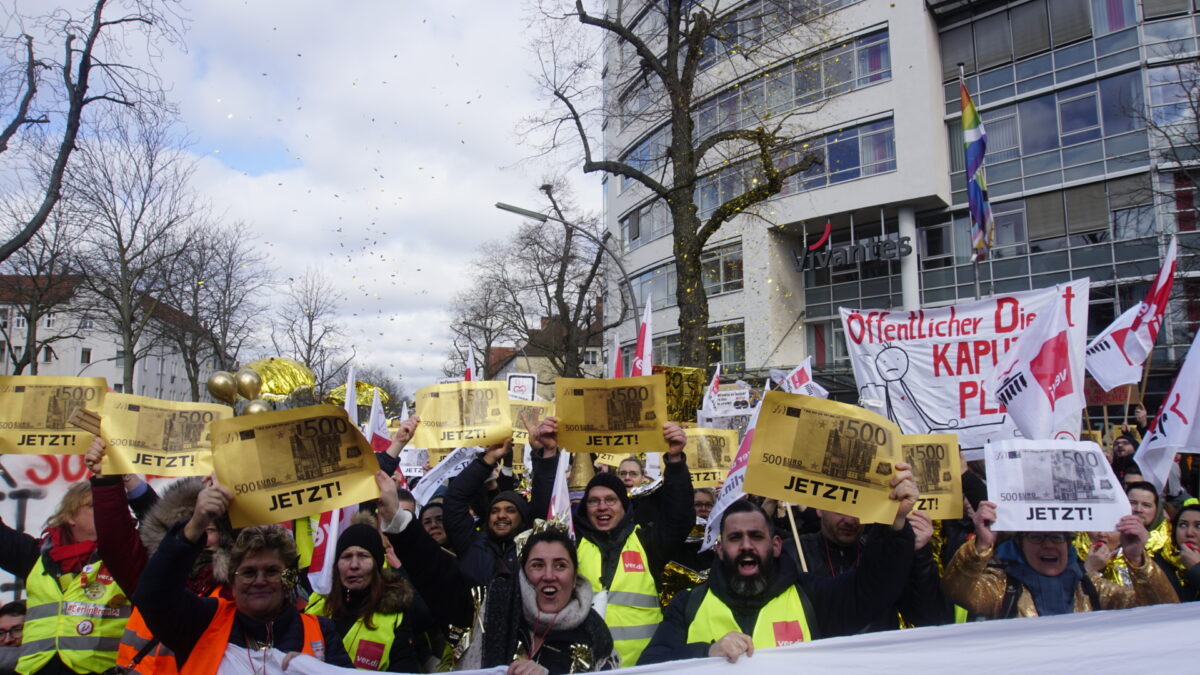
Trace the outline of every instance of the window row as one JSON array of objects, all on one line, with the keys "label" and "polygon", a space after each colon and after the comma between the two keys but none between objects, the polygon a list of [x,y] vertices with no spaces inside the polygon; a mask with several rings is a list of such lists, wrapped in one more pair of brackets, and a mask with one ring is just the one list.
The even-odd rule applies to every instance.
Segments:
[{"label": "window row", "polygon": [[[711,367],[721,363],[722,372],[730,374],[738,374],[745,370],[745,345],[744,324],[739,322],[720,326],[710,326],[708,341],[708,364]],[[654,338],[652,342],[652,356],[654,364],[670,366],[678,366],[681,361],[681,343],[679,333],[666,336]],[[629,376],[636,344],[621,347],[624,376]]]},{"label": "window row", "polygon": [[[0,310],[0,325],[7,329],[11,315],[12,324],[14,329],[25,329],[28,324],[27,317],[19,312],[5,309]],[[41,323],[44,328],[51,328],[55,327],[59,320],[54,311],[43,315]],[[79,318],[79,328],[85,330],[94,328],[94,320],[87,316]]]},{"label": "window row", "polygon": [[[708,250],[701,254],[701,275],[706,295],[710,297],[743,289],[744,280],[742,247],[739,242]],[[639,305],[645,305],[648,299],[652,302],[653,310],[676,306],[677,275],[675,265],[668,263],[633,277],[629,279]]]},{"label": "window row", "polygon": [[703,40],[701,57],[697,68],[702,72],[734,54],[747,52],[756,48],[759,44],[771,41],[795,26],[814,20],[823,15],[856,3],[861,0],[751,0],[743,6],[732,12],[715,33]]},{"label": "window row", "polygon": [[[38,352],[43,363],[49,363],[58,358],[54,349],[48,345],[43,345]],[[12,349],[15,355],[15,359],[19,361],[28,357],[29,345],[13,345]],[[9,356],[8,351],[8,346],[4,341],[0,341],[0,358],[7,360]],[[82,362],[87,364],[87,361]]]},{"label": "window row", "polygon": [[721,131],[756,127],[771,116],[891,78],[888,31],[884,29],[792,62],[747,82],[742,82],[700,105],[694,114],[696,137],[703,138]]}]

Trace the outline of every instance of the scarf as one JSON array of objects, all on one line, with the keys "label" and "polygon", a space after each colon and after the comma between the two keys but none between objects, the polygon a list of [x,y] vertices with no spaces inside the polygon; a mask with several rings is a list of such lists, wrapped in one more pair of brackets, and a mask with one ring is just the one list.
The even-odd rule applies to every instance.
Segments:
[{"label": "scarf", "polygon": [[[536,591],[524,575],[520,573],[519,577],[523,614],[535,635],[539,628],[553,626],[553,630],[568,630],[576,628],[583,623],[591,609],[593,590],[589,581],[581,576],[577,576],[574,590],[570,601],[559,611],[554,613],[542,612],[537,607]],[[547,627],[546,632],[551,632]]]},{"label": "scarf", "polygon": [[97,548],[97,541],[90,541],[71,543],[64,543],[67,536],[65,529],[59,527],[51,529],[46,532],[46,540],[49,545],[47,552],[51,561],[55,564],[62,574],[77,574],[81,572],[83,567],[93,556]]},{"label": "scarf", "polygon": [[1054,577],[1043,575],[1037,572],[1030,566],[1016,543],[1016,538],[1002,543],[997,550],[997,558],[1007,563],[1004,571],[1028,588],[1033,598],[1039,616],[1074,613],[1074,590],[1082,580],[1084,573],[1083,567],[1071,546],[1067,547],[1068,564],[1064,572]]}]

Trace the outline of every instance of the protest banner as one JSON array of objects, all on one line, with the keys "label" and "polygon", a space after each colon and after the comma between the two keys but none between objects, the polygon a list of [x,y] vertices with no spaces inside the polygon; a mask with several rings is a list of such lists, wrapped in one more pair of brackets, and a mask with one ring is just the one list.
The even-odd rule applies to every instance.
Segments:
[{"label": "protest banner", "polygon": [[[809,356],[791,371],[785,374],[780,371],[770,370],[768,382],[774,379],[784,391],[788,393],[804,394],[821,398],[828,398],[828,391],[814,380],[812,372],[812,356]],[[779,373],[778,379],[775,374]]]},{"label": "protest banner", "polygon": [[360,432],[350,422],[344,409],[332,405],[316,405],[306,407],[217,420],[211,423],[214,467],[218,480],[236,496],[230,504],[229,515],[234,528],[277,523],[300,518],[378,498],[379,492],[374,480],[378,465],[373,452]]},{"label": "protest banner", "polygon": [[954,434],[937,434],[909,435],[900,436],[901,455],[910,466],[919,491],[919,499],[915,508],[925,513],[935,520],[948,519],[958,519],[963,517],[962,470],[957,438]]},{"label": "protest banner", "polygon": [[413,446],[431,448],[451,448],[461,446],[465,440],[481,446],[503,443],[512,433],[512,425],[506,383],[495,381],[465,381],[454,383],[425,386],[415,393],[415,413],[421,420],[412,439]]},{"label": "protest banner", "polygon": [[661,429],[667,420],[665,377],[661,374],[645,376],[611,379],[558,378],[555,384],[555,399],[559,428],[559,443],[561,448],[575,452],[665,452],[668,448]]},{"label": "protest banner", "polygon": [[413,492],[414,498],[418,505],[422,506],[430,500],[439,487],[446,481],[456,476],[482,452],[482,448],[476,446],[455,448],[446,458],[435,465],[424,476]]},{"label": "protest banner", "polygon": [[[981,448],[988,439],[1013,438],[1017,429],[987,387],[1000,355],[1008,351],[1041,311],[1050,310],[1060,291],[1055,288],[1010,294],[934,309],[907,311],[839,308],[848,351],[862,406],[887,417],[908,434],[956,433],[963,449]],[[1062,289],[1074,318],[1086,325],[1086,301],[1080,302],[1070,285]]]},{"label": "protest banner", "polygon": [[994,531],[1113,531],[1119,518],[1132,512],[1124,491],[1099,447],[1094,443],[1081,441],[1010,439],[992,442],[984,449],[988,499],[996,504],[997,521],[991,526]]},{"label": "protest banner", "polygon": [[108,393],[102,405],[101,436],[108,448],[101,466],[105,474],[152,474],[164,476],[205,476],[213,472],[210,422],[219,419],[227,419],[233,416],[233,408],[220,404],[168,401],[126,394]]},{"label": "protest banner", "polygon": [[512,436],[514,448],[529,442],[529,428],[537,425],[541,419],[554,415],[554,402],[548,402],[510,400],[510,407],[512,422]]},{"label": "protest banner", "polygon": [[654,374],[663,373],[666,383],[666,399],[668,420],[678,422],[696,422],[696,410],[703,405],[705,390],[705,369],[684,367],[653,365],[652,370]]},{"label": "protest banner", "polygon": [[889,498],[895,464],[902,459],[899,444],[901,433],[897,426],[881,416],[856,406],[774,390],[764,397],[751,447],[744,489],[748,493],[854,516],[866,523],[893,523],[899,506]]},{"label": "protest banner", "polygon": [[692,428],[686,428],[685,433],[687,441],[684,451],[688,459],[688,467],[694,488],[711,488],[721,484],[733,462],[739,443],[737,432],[733,430]]},{"label": "protest banner", "polygon": [[107,388],[104,378],[33,376],[0,376],[0,454],[84,454],[94,435],[67,423],[77,409],[85,406],[98,411]]}]

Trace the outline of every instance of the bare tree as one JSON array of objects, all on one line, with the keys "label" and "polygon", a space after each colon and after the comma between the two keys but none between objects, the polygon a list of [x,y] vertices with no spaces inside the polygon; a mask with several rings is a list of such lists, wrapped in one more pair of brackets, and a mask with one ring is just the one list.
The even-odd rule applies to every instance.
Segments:
[{"label": "bare tree", "polygon": [[473,261],[472,265],[478,275],[474,284],[467,290],[456,295],[450,306],[452,343],[442,372],[448,377],[461,376],[464,371],[468,353],[473,350],[484,379],[491,379],[495,374],[492,362],[493,351],[503,344],[510,344],[519,337],[512,324],[505,316],[505,305],[508,301],[508,293],[500,287],[499,271],[505,264],[503,254],[497,252],[504,247],[497,242],[481,248],[493,251]]},{"label": "bare tree", "polygon": [[[782,190],[786,181],[824,160],[797,143],[803,131],[793,106],[751,105],[733,115],[723,114],[719,106],[700,112],[705,99],[718,93],[722,83],[762,70],[758,82],[738,82],[738,86],[754,84],[765,102],[773,75],[765,67],[798,50],[797,44],[818,44],[824,31],[814,5],[784,0],[697,3],[690,0],[664,0],[660,2],[607,2],[607,11],[592,14],[581,0],[542,0],[543,30],[536,46],[542,67],[539,79],[555,108],[526,127],[528,135],[546,138],[545,152],[572,142],[580,147],[584,172],[602,172],[641,186],[655,199],[664,201],[672,221],[682,365],[707,367],[708,303],[702,276],[701,252],[721,226]],[[608,131],[641,136],[633,152],[617,157],[602,151],[598,134]],[[600,32],[611,54],[602,84],[595,71],[596,54],[580,47],[597,43],[573,29],[573,25]],[[729,170],[710,208],[700,211],[695,196],[703,181],[721,168]],[[720,65],[721,80],[710,75],[709,66]],[[809,113],[816,104],[811,102],[799,110]]]},{"label": "bare tree", "polygon": [[316,379],[313,395],[320,402],[328,391],[336,386],[355,354],[345,358],[339,355],[345,352],[340,340],[344,337],[337,323],[337,309],[345,299],[325,274],[316,268],[309,268],[302,276],[288,278],[283,300],[271,320],[271,340],[276,354],[297,360],[312,370]]},{"label": "bare tree", "polygon": [[394,419],[400,416],[403,404],[407,396],[401,375],[392,376],[381,366],[368,364],[364,366],[356,367],[356,380],[368,383],[378,387],[388,396],[388,401],[382,403],[386,416]]},{"label": "bare tree", "polygon": [[123,353],[123,386],[125,392],[133,392],[134,369],[138,361],[157,347],[160,335],[150,327],[153,320],[187,321],[162,301],[178,278],[183,253],[192,246],[192,225],[202,205],[188,186],[194,165],[165,124],[142,116],[114,115],[104,128],[107,134],[81,142],[68,174],[66,198],[83,223],[78,262],[87,291],[94,297],[98,314],[107,329],[117,336]]},{"label": "bare tree", "polygon": [[[46,145],[51,168],[38,187],[39,203],[15,233],[0,245],[0,262],[26,244],[48,219],[64,192],[64,176],[85,122],[84,111],[99,102],[120,107],[165,110],[167,106],[159,78],[146,65],[157,55],[158,45],[180,39],[176,0],[132,0],[124,4],[128,10],[113,17],[109,0],[95,0],[86,16],[76,16],[61,8],[41,17],[10,17],[11,25],[21,26],[20,34],[0,37],[0,43],[8,47],[10,67],[0,75],[0,101],[7,105],[2,113],[4,127],[0,134],[0,154],[9,150],[26,133],[40,126],[43,133],[55,136],[55,142]],[[58,59],[39,55],[39,42],[32,32],[60,42],[50,50],[60,53]],[[48,86],[43,80],[48,72],[56,75]],[[137,37],[144,37],[144,44],[136,49]]]},{"label": "bare tree", "polygon": [[[28,243],[0,264],[0,284],[4,289],[3,301],[11,305],[11,316],[6,308],[0,326],[0,334],[5,346],[5,357],[12,363],[12,374],[22,374],[27,367],[31,375],[38,375],[40,354],[47,358],[53,355],[54,344],[64,340],[82,337],[81,319],[86,316],[86,306],[79,291],[81,279],[72,266],[71,241],[78,235],[69,218],[61,218],[61,210],[57,208],[45,226],[35,233]],[[9,228],[15,230],[28,214],[28,204],[17,205],[10,202],[4,209],[4,220],[14,224]],[[18,351],[18,338],[23,348]]]}]

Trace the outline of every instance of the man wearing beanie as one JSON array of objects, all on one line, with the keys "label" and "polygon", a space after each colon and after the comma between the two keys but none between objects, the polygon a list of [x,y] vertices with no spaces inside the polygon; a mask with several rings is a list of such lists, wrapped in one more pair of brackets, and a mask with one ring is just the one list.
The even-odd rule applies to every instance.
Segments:
[{"label": "man wearing beanie", "polygon": [[511,451],[511,443],[489,447],[449,483],[444,500],[443,523],[451,550],[457,555],[462,573],[474,585],[487,585],[498,572],[515,573],[519,571],[514,537],[531,527],[533,514],[546,514],[553,482],[553,467],[542,467],[542,472],[551,472],[539,480],[536,471],[533,480],[532,507],[522,495],[512,491],[502,491],[486,502],[489,508],[481,515],[483,522],[482,530],[478,529],[470,513],[470,504],[478,503],[476,499],[502,458]]},{"label": "man wearing beanie", "polygon": [[[592,604],[605,606],[604,616],[624,667],[635,665],[662,618],[658,581],[664,567],[682,547],[695,521],[692,499],[692,485],[683,450],[686,443],[685,433],[677,423],[666,423],[662,431],[669,447],[664,457],[661,509],[655,523],[645,526],[637,525],[625,484],[614,473],[598,473],[587,485],[573,521],[577,536],[578,573],[590,580],[596,595],[606,598],[606,602]],[[557,452],[557,420],[551,417],[544,419],[530,439],[537,457],[541,447],[541,463],[548,464],[546,457]]]}]

